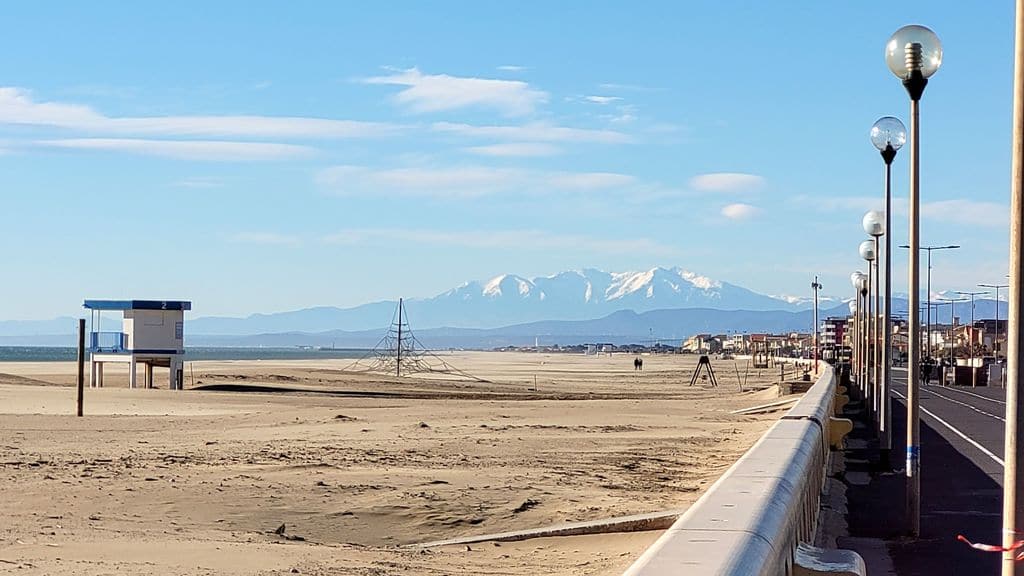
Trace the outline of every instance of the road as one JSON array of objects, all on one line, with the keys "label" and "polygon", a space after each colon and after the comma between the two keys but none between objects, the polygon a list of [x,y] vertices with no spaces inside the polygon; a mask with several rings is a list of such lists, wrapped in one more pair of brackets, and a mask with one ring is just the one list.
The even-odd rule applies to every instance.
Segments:
[{"label": "road", "polygon": [[867,448],[847,452],[847,470],[862,471],[862,477],[871,476],[868,484],[850,483],[848,490],[848,519],[851,536],[885,539],[898,576],[925,576],[999,574],[999,554],[976,551],[956,539],[960,533],[977,542],[999,543],[1001,530],[1003,432],[1005,404],[1003,388],[997,387],[946,387],[931,385],[922,387],[920,392],[921,532],[918,539],[906,539],[905,493],[906,489],[902,457],[905,452],[906,408],[906,370],[896,369],[893,375],[893,433],[892,463],[898,470],[894,473],[878,473],[874,461],[878,452],[867,427],[855,428],[854,435],[860,434],[861,440],[855,442]]},{"label": "road", "polygon": [[[920,399],[921,419],[926,423],[962,454],[1001,486],[1003,470],[1005,397],[1005,390],[1000,387],[952,387],[933,384],[921,387]],[[896,369],[893,378],[893,391],[900,409],[905,410],[904,402],[907,392],[906,369]],[[922,443],[922,467],[925,463],[928,446]],[[896,433],[902,433],[906,428],[898,428]]]}]

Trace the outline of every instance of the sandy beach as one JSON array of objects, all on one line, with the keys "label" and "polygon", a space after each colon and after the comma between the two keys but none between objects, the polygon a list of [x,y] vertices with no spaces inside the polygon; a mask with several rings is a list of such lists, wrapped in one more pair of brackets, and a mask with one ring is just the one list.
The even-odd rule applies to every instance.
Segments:
[{"label": "sandy beach", "polygon": [[619,574],[660,534],[656,531],[547,538],[420,549],[409,545],[443,539],[685,508],[757,439],[779,415],[736,416],[728,411],[775,400],[779,370],[745,370],[746,360],[713,361],[720,386],[688,385],[697,358],[683,355],[645,356],[643,373],[633,371],[633,357],[459,351],[443,359],[487,382],[461,381],[445,377],[397,377],[346,371],[347,360],[196,362],[186,366],[186,391],[127,389],[127,373],[111,366],[103,389],[85,389],[85,418],[75,418],[73,363],[0,363],[0,501],[5,515],[0,528],[0,570],[20,574],[504,574]]}]

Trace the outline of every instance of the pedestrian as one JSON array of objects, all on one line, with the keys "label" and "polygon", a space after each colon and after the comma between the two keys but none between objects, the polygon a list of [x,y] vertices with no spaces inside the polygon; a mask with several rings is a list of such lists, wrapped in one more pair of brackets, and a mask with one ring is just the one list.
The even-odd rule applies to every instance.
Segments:
[{"label": "pedestrian", "polygon": [[640,361],[639,357],[638,357],[634,359],[634,371],[638,371],[640,366]]},{"label": "pedestrian", "polygon": [[926,386],[930,384],[931,375],[932,369],[932,360],[930,357],[926,357],[921,363],[920,367],[922,384]]},{"label": "pedestrian", "polygon": [[637,360],[638,364],[638,367],[640,371],[643,371],[643,362],[642,358],[638,358]]}]

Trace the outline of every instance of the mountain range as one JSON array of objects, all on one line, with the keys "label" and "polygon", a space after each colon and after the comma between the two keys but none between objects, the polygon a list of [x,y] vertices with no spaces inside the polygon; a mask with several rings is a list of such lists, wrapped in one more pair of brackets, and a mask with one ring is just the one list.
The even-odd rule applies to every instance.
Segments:
[{"label": "mountain range", "polygon": [[[484,347],[533,344],[535,338],[549,343],[620,342],[665,338],[677,341],[697,332],[783,332],[810,329],[812,298],[771,296],[681,269],[660,267],[640,272],[608,272],[586,269],[533,278],[504,274],[483,282],[471,281],[430,298],[405,299],[406,319],[421,339],[433,346]],[[326,306],[237,318],[208,316],[186,321],[186,337],[189,345],[254,346],[311,345],[349,347],[373,346],[393,319],[397,302],[381,301],[348,308]],[[0,345],[70,345],[75,322],[71,317],[44,321],[0,321]],[[824,296],[819,299],[821,317],[845,315],[848,309],[842,299]],[[993,318],[995,301],[978,299],[975,308],[976,318]],[[963,322],[970,318],[970,303],[957,303],[954,312]],[[944,306],[933,314],[933,322],[948,321],[949,308]],[[906,311],[906,299],[893,297],[894,312]],[[117,318],[104,318],[103,330],[118,330]],[[1006,318],[1006,303],[1000,303],[1000,317]]]}]

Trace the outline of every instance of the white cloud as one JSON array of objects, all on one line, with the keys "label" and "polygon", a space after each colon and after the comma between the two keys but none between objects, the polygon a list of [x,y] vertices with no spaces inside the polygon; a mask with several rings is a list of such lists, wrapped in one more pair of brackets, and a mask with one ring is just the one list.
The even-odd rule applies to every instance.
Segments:
[{"label": "white cloud", "polygon": [[74,139],[58,139],[37,141],[37,145],[56,148],[86,150],[99,150],[124,152],[189,160],[216,161],[243,161],[276,160],[306,156],[312,153],[313,149],[303,146],[269,143],[218,141],[196,141],[99,138],[78,138]]},{"label": "white cloud", "polygon": [[593,237],[584,235],[558,234],[535,230],[475,231],[449,231],[397,228],[364,228],[344,230],[324,237],[323,241],[328,244],[351,245],[385,245],[396,241],[423,244],[488,249],[537,250],[559,249],[598,253],[633,254],[639,253],[647,254],[678,255],[680,251],[674,247],[666,246],[645,238],[610,239],[605,237]]},{"label": "white cloud", "polygon": [[763,177],[751,174],[722,172],[703,174],[693,177],[690,181],[690,186],[696,190],[712,192],[727,192],[750,191],[761,187],[764,183]]},{"label": "white cloud", "polygon": [[223,183],[220,179],[209,177],[189,177],[173,182],[172,186],[183,188],[202,189],[210,189],[222,187]]},{"label": "white cloud", "polygon": [[631,137],[624,133],[610,130],[573,128],[552,125],[544,123],[533,123],[517,126],[483,126],[445,122],[437,122],[430,127],[433,131],[469,137],[502,140],[540,142],[573,142],[615,144],[631,142]]},{"label": "white cloud", "polygon": [[296,245],[300,243],[300,239],[296,236],[264,232],[244,232],[233,234],[229,239],[230,242],[235,243],[265,245]]},{"label": "white cloud", "polygon": [[0,124],[41,126],[93,133],[125,135],[263,137],[286,138],[360,138],[381,136],[397,131],[398,127],[390,124],[302,117],[240,116],[164,116],[142,117],[108,117],[86,106],[71,104],[34,101],[28,91],[11,87],[0,87]]},{"label": "white cloud", "polygon": [[622,97],[614,96],[609,96],[589,95],[584,97],[585,100],[594,103],[602,105],[607,105],[622,100]]},{"label": "white cloud", "polygon": [[557,188],[586,190],[618,187],[632,184],[635,180],[632,176],[615,173],[592,172],[588,173],[563,173],[551,175],[548,179],[549,183]]},{"label": "white cloud", "polygon": [[339,195],[361,195],[365,194],[443,197],[474,197],[505,192],[532,193],[559,191],[585,191],[618,187],[634,182],[634,178],[624,174],[596,172],[546,172],[517,169],[474,166],[443,168],[413,168],[375,169],[359,166],[343,165],[324,169],[315,177],[318,184]]},{"label": "white cloud", "polygon": [[512,72],[519,72],[527,70],[528,68],[524,66],[510,65],[504,65],[496,67],[498,70]]},{"label": "white cloud", "polygon": [[512,142],[470,147],[465,149],[469,152],[480,155],[498,157],[534,157],[551,156],[563,153],[559,147],[546,143],[526,143]]},{"label": "white cloud", "polygon": [[974,226],[999,227],[1007,227],[1009,223],[1009,205],[990,202],[981,202],[964,199],[955,199],[921,203],[921,213],[923,218],[939,221]]},{"label": "white cloud", "polygon": [[[790,201],[793,205],[812,208],[824,212],[833,212],[837,211],[850,212],[862,215],[869,210],[882,210],[884,206],[884,198],[877,196],[833,196],[826,194],[812,196],[808,195],[800,195],[792,197]],[[893,198],[893,214],[899,213],[897,204],[903,200]]]},{"label": "white cloud", "polygon": [[740,220],[747,219],[753,216],[758,212],[757,208],[751,205],[742,203],[735,203],[724,206],[721,210],[721,214],[727,218],[734,220]]},{"label": "white cloud", "polygon": [[396,71],[389,75],[364,79],[363,83],[405,86],[393,99],[415,112],[437,112],[472,107],[490,108],[511,116],[518,116],[532,113],[538,105],[545,103],[548,98],[547,93],[530,87],[527,82],[469,77],[460,77],[443,74],[431,75],[421,73],[417,68]]}]

